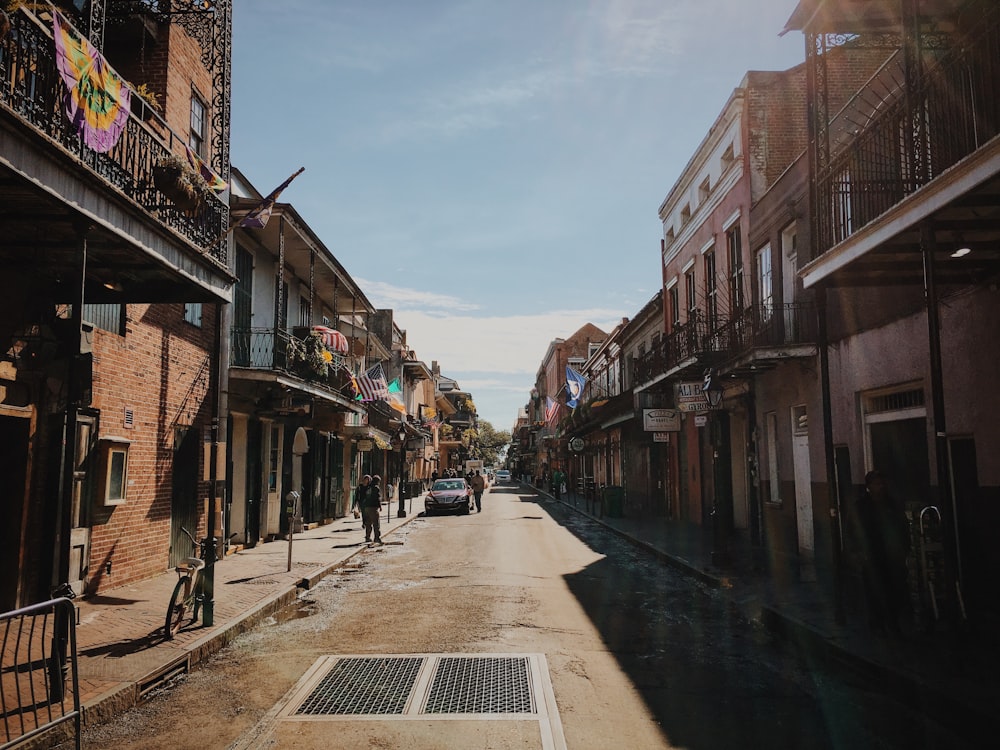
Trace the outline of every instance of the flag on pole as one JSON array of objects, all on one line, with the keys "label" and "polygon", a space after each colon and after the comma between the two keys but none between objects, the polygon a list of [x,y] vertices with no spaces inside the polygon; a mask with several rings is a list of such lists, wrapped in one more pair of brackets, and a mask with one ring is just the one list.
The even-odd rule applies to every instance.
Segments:
[{"label": "flag on pole", "polygon": [[545,411],[545,422],[548,424],[553,422],[557,414],[558,414],[560,403],[548,396],[546,398],[547,405]]},{"label": "flag on pole", "polygon": [[586,378],[571,367],[566,365],[566,385],[568,396],[566,404],[569,408],[575,408],[582,396],[584,387],[586,383]]},{"label": "flag on pole", "polygon": [[388,386],[384,374],[381,363],[377,363],[364,374],[357,377],[357,384],[361,401],[388,400],[389,396]]},{"label": "flag on pole", "polygon": [[304,171],[304,167],[301,167],[267,196],[258,206],[253,209],[239,222],[237,226],[247,228],[264,228],[269,219],[275,204],[282,191],[300,174]]}]

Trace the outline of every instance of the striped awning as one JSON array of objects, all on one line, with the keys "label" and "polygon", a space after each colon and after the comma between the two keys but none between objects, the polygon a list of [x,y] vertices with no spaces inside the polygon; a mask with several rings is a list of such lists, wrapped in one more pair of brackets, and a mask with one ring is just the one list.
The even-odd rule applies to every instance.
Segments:
[{"label": "striped awning", "polygon": [[349,350],[349,346],[347,338],[337,330],[324,326],[312,326],[312,332],[318,334],[327,348],[332,351],[346,354]]}]

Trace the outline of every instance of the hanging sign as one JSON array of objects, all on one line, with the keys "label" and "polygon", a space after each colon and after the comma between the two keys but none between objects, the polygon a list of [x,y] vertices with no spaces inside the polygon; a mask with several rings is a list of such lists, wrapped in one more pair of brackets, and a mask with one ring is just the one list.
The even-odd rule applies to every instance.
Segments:
[{"label": "hanging sign", "polygon": [[676,402],[678,410],[684,412],[705,412],[709,411],[709,405],[703,390],[704,381],[692,381],[690,382],[681,382],[676,385]]},{"label": "hanging sign", "polygon": [[365,452],[371,451],[374,446],[374,441],[369,439],[359,440],[357,443],[357,447],[358,451]]},{"label": "hanging sign", "polygon": [[653,432],[653,443],[669,443],[669,432]]},{"label": "hanging sign", "polygon": [[647,432],[678,432],[681,428],[681,424],[680,411],[675,409],[642,409],[643,425],[643,429]]},{"label": "hanging sign", "polygon": [[585,446],[583,439],[578,437],[573,437],[569,442],[569,448],[575,452],[579,452],[583,450]]}]

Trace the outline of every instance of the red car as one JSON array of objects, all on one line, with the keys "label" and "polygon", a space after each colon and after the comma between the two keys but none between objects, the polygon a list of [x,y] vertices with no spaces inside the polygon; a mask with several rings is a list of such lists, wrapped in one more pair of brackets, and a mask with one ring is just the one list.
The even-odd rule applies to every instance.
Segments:
[{"label": "red car", "polygon": [[438,511],[448,511],[469,514],[471,503],[471,487],[464,478],[447,478],[436,480],[425,497],[425,514],[429,515]]}]

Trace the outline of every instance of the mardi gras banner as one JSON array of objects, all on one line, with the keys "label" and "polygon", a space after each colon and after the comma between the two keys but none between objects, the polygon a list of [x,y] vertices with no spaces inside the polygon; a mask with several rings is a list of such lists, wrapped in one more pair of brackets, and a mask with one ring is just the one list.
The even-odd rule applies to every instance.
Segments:
[{"label": "mardi gras banner", "polygon": [[66,115],[81,135],[85,144],[94,151],[105,153],[117,143],[128,119],[132,92],[98,51],[57,13],[53,13],[53,29],[58,70],[67,90],[64,103]]}]

